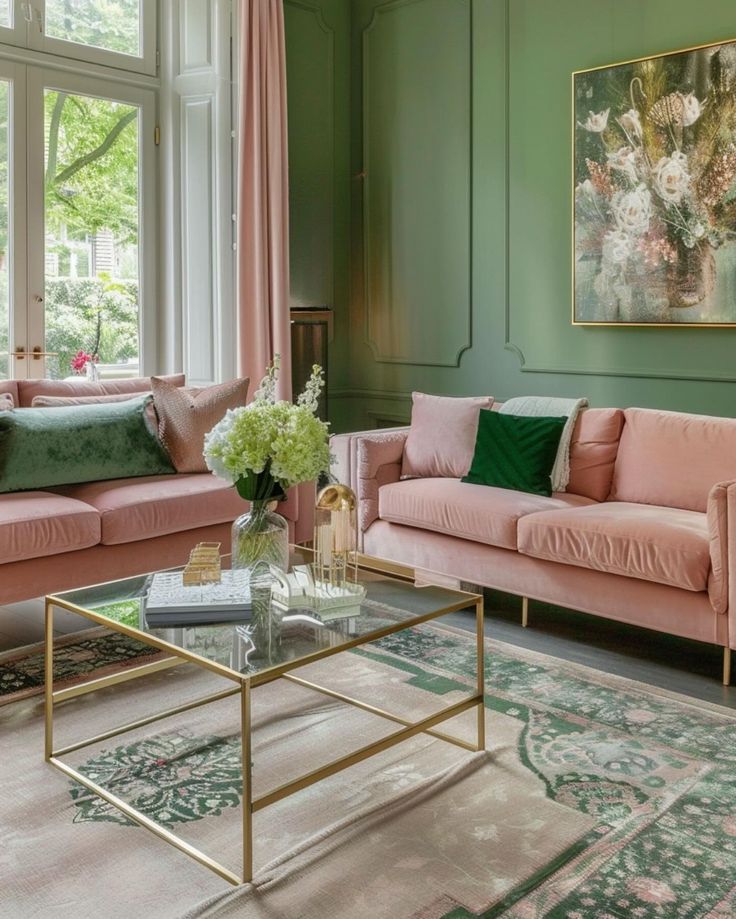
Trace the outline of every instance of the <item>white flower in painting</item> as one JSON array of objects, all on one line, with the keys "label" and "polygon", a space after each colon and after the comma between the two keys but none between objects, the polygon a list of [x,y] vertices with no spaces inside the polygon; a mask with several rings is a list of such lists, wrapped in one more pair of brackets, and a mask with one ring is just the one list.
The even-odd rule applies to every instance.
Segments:
[{"label": "white flower in painting", "polygon": [[636,189],[626,192],[620,191],[615,194],[612,201],[612,207],[614,216],[618,229],[628,234],[640,235],[648,231],[651,212],[651,192],[641,183]]},{"label": "white flower in painting", "polygon": [[679,204],[688,188],[690,181],[690,176],[688,170],[687,156],[679,151],[674,151],[670,157],[662,157],[654,168],[654,178],[656,190],[665,202],[675,204]]},{"label": "white flower in painting", "polygon": [[590,179],[586,179],[578,184],[575,190],[576,196],[595,198],[597,193],[595,188]]},{"label": "white flower in painting", "polygon": [[705,226],[701,222],[697,222],[690,226],[690,231],[695,239],[702,239],[706,232]]},{"label": "white flower in painting", "polygon": [[614,230],[605,234],[602,247],[602,256],[603,260],[611,265],[622,265],[627,261],[632,252],[633,247],[631,236],[620,230]]},{"label": "white flower in painting", "polygon": [[603,111],[595,113],[589,110],[588,117],[584,123],[578,122],[579,126],[590,132],[597,133],[603,132],[607,126],[610,108]]},{"label": "white flower in painting", "polygon": [[622,115],[618,120],[619,123],[630,138],[640,139],[642,136],[642,129],[640,117],[638,111],[633,108]]},{"label": "white flower in painting", "polygon": [[627,146],[623,146],[616,151],[607,154],[608,164],[612,169],[623,172],[633,183],[637,183],[636,159],[636,155],[633,149]]},{"label": "white flower in painting", "polygon": [[683,126],[689,126],[695,123],[700,117],[705,106],[705,102],[699,101],[693,93],[690,93],[682,97],[683,108],[682,109],[682,122]]}]

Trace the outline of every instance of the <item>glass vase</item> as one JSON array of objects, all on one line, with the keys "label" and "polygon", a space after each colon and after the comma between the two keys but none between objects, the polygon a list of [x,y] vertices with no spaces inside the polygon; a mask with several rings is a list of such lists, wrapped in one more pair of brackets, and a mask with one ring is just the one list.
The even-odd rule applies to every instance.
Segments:
[{"label": "glass vase", "polygon": [[232,568],[246,569],[250,572],[251,582],[257,579],[267,581],[270,587],[269,565],[273,565],[285,572],[288,568],[289,552],[288,525],[284,517],[269,508],[268,501],[253,501],[250,510],[235,520],[232,529]]}]

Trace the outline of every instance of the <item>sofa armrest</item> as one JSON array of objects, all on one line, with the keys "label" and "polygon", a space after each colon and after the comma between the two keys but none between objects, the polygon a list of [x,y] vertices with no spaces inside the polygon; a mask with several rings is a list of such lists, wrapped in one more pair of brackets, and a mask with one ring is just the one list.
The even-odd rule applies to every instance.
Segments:
[{"label": "sofa armrest", "polygon": [[[736,597],[729,596],[736,586],[736,572],[730,572],[729,549],[729,528],[736,528],[736,481],[726,481],[714,485],[709,494],[707,504],[707,518],[710,546],[711,572],[708,583],[708,590],[711,603],[716,613],[724,614],[732,610],[736,611]],[[736,635],[736,621],[728,631]]]},{"label": "sofa armrest", "polygon": [[402,431],[408,432],[409,427],[395,427],[361,431],[332,435],[330,439],[330,448],[332,456],[331,473],[340,483],[347,485],[357,492],[357,442],[362,438]]},{"label": "sofa armrest", "polygon": [[356,442],[356,459],[354,488],[358,499],[358,523],[361,533],[366,531],[371,524],[378,518],[378,489],[383,485],[399,481],[404,447],[410,428],[396,430],[375,432],[358,436]]}]

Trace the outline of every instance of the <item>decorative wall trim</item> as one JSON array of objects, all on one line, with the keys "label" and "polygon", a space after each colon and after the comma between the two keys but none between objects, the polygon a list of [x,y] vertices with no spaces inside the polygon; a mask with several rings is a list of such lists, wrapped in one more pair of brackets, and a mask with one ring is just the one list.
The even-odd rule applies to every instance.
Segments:
[{"label": "decorative wall trim", "polygon": [[362,255],[363,267],[364,333],[363,342],[370,349],[376,363],[389,363],[411,366],[459,367],[463,354],[472,347],[473,321],[473,130],[473,0],[468,0],[469,15],[468,36],[468,83],[469,101],[468,149],[469,163],[468,214],[469,225],[468,266],[467,341],[460,345],[454,357],[450,362],[413,360],[403,357],[399,358],[381,354],[379,344],[372,338],[371,325],[371,307],[369,271],[370,260],[369,225],[369,192],[371,171],[367,140],[370,109],[369,101],[370,93],[369,38],[379,22],[379,18],[404,7],[422,2],[424,0],[390,0],[374,7],[371,19],[362,31],[362,88],[363,92],[362,111],[363,197],[362,217],[363,249]]},{"label": "decorative wall trim", "polygon": [[327,94],[330,100],[329,113],[329,132],[332,139],[330,150],[330,173],[333,178],[330,190],[330,213],[331,217],[329,234],[331,242],[328,267],[330,298],[330,304],[309,304],[317,308],[335,308],[335,272],[334,268],[335,234],[335,221],[334,217],[336,197],[336,189],[337,179],[335,165],[337,161],[337,141],[335,129],[336,90],[335,73],[335,29],[326,22],[321,7],[306,0],[284,0],[284,5],[311,13],[314,17],[318,26],[328,36],[329,48],[327,64],[328,80]]},{"label": "decorative wall trim", "polygon": [[412,396],[412,392],[365,389],[359,389],[347,388],[345,389],[330,390],[329,395],[330,399],[350,399],[354,398],[373,399],[379,399],[393,401],[404,401],[411,400]]}]

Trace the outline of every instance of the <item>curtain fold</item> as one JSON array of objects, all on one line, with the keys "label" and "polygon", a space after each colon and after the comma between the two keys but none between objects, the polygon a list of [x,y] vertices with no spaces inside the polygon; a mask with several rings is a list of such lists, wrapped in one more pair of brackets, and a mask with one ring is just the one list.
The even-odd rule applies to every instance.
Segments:
[{"label": "curtain fold", "polygon": [[275,354],[281,357],[278,396],[287,399],[291,397],[291,355],[289,309],[289,224],[287,108],[283,0],[241,0],[238,196],[237,270],[238,316],[238,364],[241,375],[251,376],[253,392]]}]

